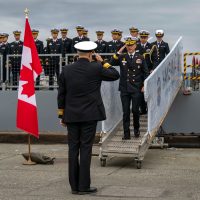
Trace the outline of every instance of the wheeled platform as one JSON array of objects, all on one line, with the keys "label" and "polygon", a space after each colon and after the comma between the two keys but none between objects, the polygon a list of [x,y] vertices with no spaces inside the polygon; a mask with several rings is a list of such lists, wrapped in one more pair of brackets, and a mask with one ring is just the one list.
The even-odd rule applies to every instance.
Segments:
[{"label": "wheeled platform", "polygon": [[148,138],[147,127],[147,115],[144,115],[140,116],[140,136],[139,138],[135,138],[133,132],[133,125],[131,128],[131,140],[122,140],[123,134],[123,127],[121,122],[116,129],[112,132],[109,134],[102,134],[102,137],[100,143],[100,163],[102,167],[106,166],[107,158],[109,156],[119,156],[123,157],[125,156],[132,157],[135,159],[137,168],[140,169],[142,166],[142,161],[150,145]]}]

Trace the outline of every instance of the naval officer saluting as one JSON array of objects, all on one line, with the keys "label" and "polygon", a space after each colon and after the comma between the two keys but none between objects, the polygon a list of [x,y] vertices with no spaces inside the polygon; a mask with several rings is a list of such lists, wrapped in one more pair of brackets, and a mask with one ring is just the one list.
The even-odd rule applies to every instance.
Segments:
[{"label": "naval officer saluting", "polygon": [[[145,77],[146,79],[149,73],[143,56],[136,52],[136,48],[138,39],[135,37],[130,36],[125,38],[125,44],[113,57],[110,62],[112,66],[120,66],[120,80],[119,87],[122,105],[123,115],[123,125],[124,133],[123,140],[127,140],[131,139],[130,130],[130,107],[132,102],[132,110],[134,122],[133,124],[134,128],[134,133],[135,137],[140,137],[140,130],[139,132],[140,125],[139,120],[140,116],[139,111],[139,107],[141,102],[144,83]],[[128,53],[122,53],[125,47]]]},{"label": "naval officer saluting", "polygon": [[[84,41],[78,43],[74,46],[77,50],[79,57],[75,63],[65,66],[60,76],[58,92],[58,100],[59,118],[61,118],[61,124],[67,126],[68,133],[69,157],[69,180],[73,195],[74,194],[87,194],[96,192],[98,188],[90,187],[90,168],[92,148],[93,142],[95,137],[97,122],[106,119],[105,110],[101,96],[100,88],[102,81],[114,81],[118,79],[119,75],[118,71],[109,64],[104,62],[102,58],[96,53],[96,62],[91,62],[92,60],[93,51],[97,46],[97,44],[91,41]],[[80,159],[78,158],[80,153]]]}]

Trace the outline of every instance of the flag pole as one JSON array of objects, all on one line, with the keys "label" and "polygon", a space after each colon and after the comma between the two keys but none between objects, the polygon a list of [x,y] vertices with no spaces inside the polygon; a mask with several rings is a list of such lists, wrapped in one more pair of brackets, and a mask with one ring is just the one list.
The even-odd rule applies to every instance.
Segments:
[{"label": "flag pole", "polygon": [[[31,136],[32,135],[28,134],[28,160],[23,163],[23,165],[35,165],[36,163],[31,160]],[[24,11],[25,15],[26,20],[28,17],[29,11],[27,7]]]}]

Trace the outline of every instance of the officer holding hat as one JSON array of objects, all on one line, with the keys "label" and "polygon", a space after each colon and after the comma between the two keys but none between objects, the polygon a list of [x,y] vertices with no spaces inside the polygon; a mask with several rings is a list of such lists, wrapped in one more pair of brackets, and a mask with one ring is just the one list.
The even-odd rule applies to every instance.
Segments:
[{"label": "officer holding hat", "polygon": [[97,44],[91,41],[84,41],[76,44],[75,47],[77,50],[79,58],[75,63],[65,66],[60,76],[58,92],[58,106],[59,110],[58,112],[62,125],[67,126],[68,133],[69,157],[69,180],[73,195],[74,194],[87,194],[96,192],[97,188],[90,186],[90,168],[92,148],[93,142],[95,137],[97,122],[106,119],[105,111],[100,90],[102,81],[113,81],[119,79],[119,72],[109,64],[103,61],[103,59],[96,53],[96,62],[91,62],[93,53],[97,46]]},{"label": "officer holding hat", "polygon": [[97,48],[95,50],[96,53],[107,53],[107,42],[104,40],[103,39],[104,31],[98,30],[97,32],[96,30],[97,40],[94,42],[97,44]]},{"label": "officer holding hat", "polygon": [[89,41],[89,38],[85,37],[84,34],[84,27],[82,25],[78,25],[77,27],[76,25],[76,29],[78,36],[72,39],[72,53],[76,53],[77,52],[75,48],[74,49],[74,45],[78,43],[78,42],[85,41]]},{"label": "officer holding hat", "polygon": [[155,35],[157,40],[156,41],[152,43],[152,45],[156,45],[158,50],[157,55],[158,64],[162,63],[161,62],[169,52],[170,52],[168,43],[164,42],[163,39],[164,35],[164,31],[162,30],[156,30]]},{"label": "officer holding hat", "polygon": [[[58,56],[49,56],[46,60],[48,64],[49,72],[49,82],[50,90],[53,90],[53,87],[50,87],[54,85],[54,77],[56,73],[57,80],[58,80],[60,69],[60,57]],[[47,42],[47,53],[50,54],[62,54],[62,43],[58,40],[58,36],[59,30],[57,29],[51,29],[52,39]]]},{"label": "officer holding hat", "polygon": [[71,39],[67,37],[68,29],[66,28],[62,28],[61,30],[60,28],[61,34],[61,38],[59,40],[61,44],[62,42],[62,66],[65,66],[67,64],[69,64],[65,62],[65,54],[67,54],[71,53],[72,45],[72,39]]},{"label": "officer holding hat", "polygon": [[[127,140],[131,138],[130,131],[130,107],[132,102],[132,110],[134,122],[134,133],[135,137],[139,137],[140,133],[139,129],[140,127],[139,120],[140,116],[139,112],[139,108],[142,96],[143,88],[145,79],[148,75],[148,69],[145,62],[144,58],[140,54],[136,52],[137,41],[136,37],[129,36],[125,38],[125,44],[113,57],[110,64],[116,66],[120,66],[120,80],[119,87],[122,105],[123,113],[123,121],[124,137],[121,139]],[[125,47],[128,53],[122,53]]]},{"label": "officer holding hat", "polygon": [[17,55],[9,58],[11,59],[9,61],[11,67],[12,77],[13,86],[15,86],[16,87],[12,89],[14,90],[18,89],[17,88],[19,76],[21,63],[21,56],[23,48],[23,43],[20,39],[21,33],[22,32],[17,30],[13,32],[15,39],[15,41],[10,44],[9,53],[9,54],[13,55]]},{"label": "officer holding hat", "polygon": [[140,32],[139,30],[139,35],[140,41],[138,42],[136,50],[143,56],[145,60],[147,65],[150,72],[157,66],[157,49],[156,45],[152,45],[152,44],[148,42],[148,39],[150,34],[149,32],[145,30],[141,30]]}]

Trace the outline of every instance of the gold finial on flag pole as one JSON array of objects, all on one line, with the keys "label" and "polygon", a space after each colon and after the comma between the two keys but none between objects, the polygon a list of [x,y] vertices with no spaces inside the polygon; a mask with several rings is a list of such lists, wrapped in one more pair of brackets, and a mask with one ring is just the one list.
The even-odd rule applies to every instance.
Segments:
[{"label": "gold finial on flag pole", "polygon": [[27,7],[24,11],[25,17],[28,18],[29,10]]}]

